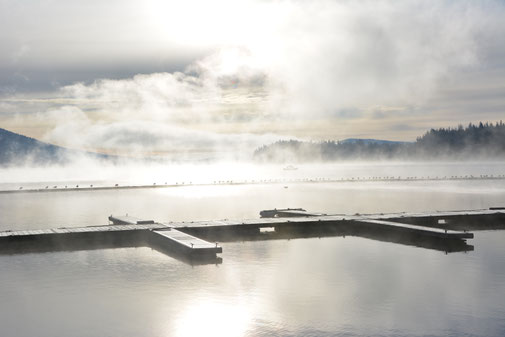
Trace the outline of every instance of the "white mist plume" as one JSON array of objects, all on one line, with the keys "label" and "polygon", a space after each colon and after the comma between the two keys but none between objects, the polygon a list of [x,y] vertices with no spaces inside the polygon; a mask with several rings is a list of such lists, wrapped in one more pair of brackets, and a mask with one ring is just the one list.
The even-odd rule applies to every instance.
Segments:
[{"label": "white mist plume", "polygon": [[256,23],[257,27],[243,37],[218,48],[215,53],[193,63],[183,72],[142,74],[126,79],[102,79],[90,84],[79,83],[63,87],[49,108],[38,116],[52,126],[45,136],[46,141],[90,149],[94,148],[160,151],[184,151],[198,148],[207,150],[244,148],[248,150],[274,137],[262,128],[276,122],[292,125],[316,119],[329,120],[336,119],[376,118],[391,113],[407,114],[427,100],[439,88],[441,81],[451,81],[454,74],[464,70],[479,68],[483,59],[494,53],[489,42],[505,31],[503,20],[504,8],[499,2],[441,1],[316,1],[308,3],[293,1],[266,3],[253,1],[246,24]]}]

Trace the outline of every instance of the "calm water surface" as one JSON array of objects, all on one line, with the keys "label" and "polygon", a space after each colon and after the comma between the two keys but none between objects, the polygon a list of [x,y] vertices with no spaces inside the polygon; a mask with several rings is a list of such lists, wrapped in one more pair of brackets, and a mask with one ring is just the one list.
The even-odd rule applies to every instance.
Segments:
[{"label": "calm water surface", "polygon": [[[354,237],[223,243],[223,263],[219,265],[191,266],[148,248],[111,249],[107,250],[0,256],[0,336],[234,336],[278,335],[289,336],[353,336],[372,335],[505,336],[505,231],[476,232],[473,252],[452,254]],[[216,186],[92,192],[74,192],[0,195],[0,229],[43,228],[105,224],[109,214],[128,214],[162,221],[237,218],[257,218],[259,210],[277,207],[303,207],[310,210],[339,213],[442,210],[485,208],[505,204],[505,180],[447,181],[295,184]],[[362,165],[332,165],[301,167],[297,171],[287,172],[278,167],[244,169],[233,173],[233,179],[245,178],[335,177],[385,174],[405,175],[500,174],[505,173],[505,163],[484,164]],[[196,180],[198,171],[167,169],[171,175],[163,177],[163,170],[156,168],[151,174],[161,180],[177,179]],[[3,180],[0,189],[19,184],[65,183],[49,174],[46,180],[19,178],[18,182]],[[225,178],[224,170],[210,168],[206,180]],[[84,177],[66,177],[68,182],[90,182],[92,178]],[[117,180],[102,176],[94,183],[110,184]],[[134,176],[118,175],[122,182],[132,182]]]}]

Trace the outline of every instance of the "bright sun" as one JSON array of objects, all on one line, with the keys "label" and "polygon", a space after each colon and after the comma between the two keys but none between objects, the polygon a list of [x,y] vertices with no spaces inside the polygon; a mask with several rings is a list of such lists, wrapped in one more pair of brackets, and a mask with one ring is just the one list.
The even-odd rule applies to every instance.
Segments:
[{"label": "bright sun", "polygon": [[252,45],[257,46],[260,39],[262,44],[272,32],[272,25],[280,12],[276,6],[248,0],[244,1],[221,0],[213,1],[197,0],[177,1],[151,0],[146,2],[144,9],[147,23],[151,28],[151,33],[158,37],[160,41],[171,41],[185,45],[203,47],[211,47],[227,45],[248,47]]}]

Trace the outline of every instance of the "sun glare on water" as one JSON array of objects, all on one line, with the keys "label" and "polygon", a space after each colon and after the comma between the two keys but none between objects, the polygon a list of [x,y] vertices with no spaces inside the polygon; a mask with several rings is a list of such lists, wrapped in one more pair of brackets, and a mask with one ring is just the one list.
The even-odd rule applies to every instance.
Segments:
[{"label": "sun glare on water", "polygon": [[245,335],[250,323],[250,314],[243,306],[237,305],[233,305],[229,303],[221,303],[211,300],[203,300],[195,303],[183,309],[182,313],[176,322],[175,332],[175,336],[185,337],[186,336],[217,336],[224,337],[229,336],[237,337]]}]

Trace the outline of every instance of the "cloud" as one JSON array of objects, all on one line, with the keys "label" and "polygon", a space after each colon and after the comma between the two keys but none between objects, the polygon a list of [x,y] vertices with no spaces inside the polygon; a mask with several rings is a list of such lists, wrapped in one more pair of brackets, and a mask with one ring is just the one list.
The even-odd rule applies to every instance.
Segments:
[{"label": "cloud", "polygon": [[[274,101],[286,112],[301,115],[324,115],[341,106],[355,106],[403,104],[408,105],[421,104],[437,90],[440,80],[452,74],[478,65],[479,53],[478,34],[486,34],[482,22],[487,15],[495,18],[496,14],[484,12],[477,3],[440,1],[408,1],[404,2],[380,1],[354,1],[350,2],[318,2],[311,6],[293,6],[286,24],[287,35],[283,31],[277,40],[270,77],[282,90],[274,91]],[[265,58],[270,57],[267,51]]]},{"label": "cloud", "polygon": [[[137,157],[144,156],[157,156],[169,158],[176,160],[216,158],[223,159],[249,159],[250,154],[240,150],[247,149],[253,149],[263,144],[273,142],[279,138],[275,135],[269,134],[257,136],[245,133],[229,133],[223,134],[146,121],[122,121],[104,124],[90,123],[85,120],[60,123],[45,136],[45,140],[52,143],[65,144],[74,148],[82,148],[112,153],[127,156]],[[71,140],[69,134],[75,135]]]},{"label": "cloud", "polygon": [[[197,128],[198,124],[194,120],[189,124],[189,116],[182,118],[178,115],[173,116],[171,109],[186,108],[187,101],[178,102],[160,100],[154,105],[150,97],[146,106],[143,102],[144,95],[136,95],[135,84],[130,82],[122,85],[131,88],[129,92],[103,91],[110,83],[100,86],[100,93],[108,92],[108,101],[103,96],[95,97],[86,90],[77,89],[81,95],[89,98],[93,103],[79,105],[88,107],[87,111],[78,106],[64,105],[37,114],[31,119],[31,123],[48,126],[42,139],[47,142],[73,148],[137,157],[142,156],[162,156],[174,159],[199,159],[210,158],[247,159],[251,150],[259,146],[277,140],[279,136],[267,133],[259,135],[244,132],[229,132],[209,131]],[[102,110],[97,116],[93,106],[99,105]],[[112,109],[112,113],[107,116],[102,115],[108,109]],[[186,109],[193,118],[198,112],[191,113],[191,109]],[[79,103],[87,99],[80,97]],[[117,82],[112,86],[117,89]],[[148,80],[154,80],[151,75]],[[97,93],[93,89],[90,93]]]},{"label": "cloud", "polygon": [[[363,134],[358,125],[377,118],[392,125],[387,130],[408,120],[407,116],[415,116],[420,122],[424,115],[442,113],[438,106],[444,106],[445,121],[449,119],[446,104],[457,106],[456,97],[469,88],[478,96],[485,95],[480,88],[474,89],[471,83],[489,81],[489,67],[504,67],[499,56],[505,53],[505,45],[499,41],[505,32],[505,6],[499,1],[346,1],[320,1],[307,2],[295,1],[272,2],[247,1],[247,12],[231,5],[229,15],[236,15],[232,25],[208,29],[226,35],[218,39],[201,32],[215,43],[212,52],[188,65],[184,70],[171,72],[152,72],[121,79],[105,78],[63,86],[46,101],[27,98],[39,110],[38,121],[47,124],[46,140],[73,147],[167,151],[203,149],[248,148],[269,138],[278,124],[279,136],[292,136],[289,130],[299,130],[296,135],[303,135],[303,127],[317,124],[346,123],[353,126],[355,134]],[[456,94],[439,95],[439,89],[454,86],[455,81],[462,79],[461,73],[472,73],[458,87]],[[503,100],[499,98],[504,89],[497,81],[491,88],[494,106],[503,106]],[[22,97],[5,102],[11,106],[28,107]],[[202,31],[207,19],[199,16],[201,22],[191,22]],[[335,138],[335,134],[322,134],[332,129],[329,125],[318,136]],[[196,39],[198,29],[194,29],[188,37]],[[266,132],[261,131],[262,126],[269,124]],[[478,106],[471,112],[477,117]],[[212,13],[220,11],[208,8]]]},{"label": "cloud", "polygon": [[11,57],[13,62],[17,63],[18,62],[26,55],[30,52],[30,48],[28,45],[24,44],[20,46],[19,49],[14,52]]}]

